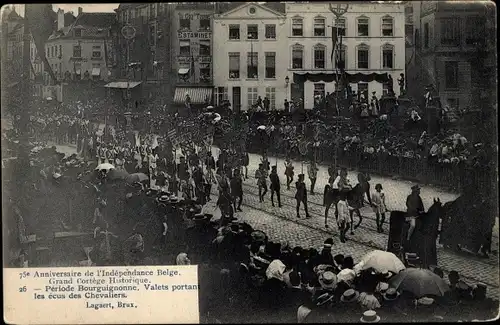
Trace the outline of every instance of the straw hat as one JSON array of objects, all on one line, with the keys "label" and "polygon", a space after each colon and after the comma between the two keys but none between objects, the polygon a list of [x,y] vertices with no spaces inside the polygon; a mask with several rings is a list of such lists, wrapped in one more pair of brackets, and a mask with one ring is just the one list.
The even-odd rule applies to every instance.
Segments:
[{"label": "straw hat", "polygon": [[376,323],[380,321],[380,318],[374,310],[369,310],[364,312],[362,317],[360,318],[360,322],[365,323]]},{"label": "straw hat", "polygon": [[380,282],[377,286],[376,291],[381,292],[379,293],[384,294],[389,288],[389,287],[388,283],[382,282]]},{"label": "straw hat", "polygon": [[321,287],[326,289],[331,288],[335,288],[337,281],[337,279],[334,273],[330,271],[325,271],[327,272],[324,272],[319,275],[318,282],[320,283]]},{"label": "straw hat", "polygon": [[382,294],[384,300],[388,301],[392,301],[395,300],[399,297],[400,293],[395,290],[397,289],[392,288],[388,288],[384,294]]},{"label": "straw hat", "polygon": [[343,302],[352,302],[357,301],[357,300],[359,297],[359,292],[354,290],[355,289],[347,289],[342,295],[340,299]]},{"label": "straw hat", "polygon": [[417,300],[417,304],[420,305],[428,306],[433,304],[435,299],[427,297],[423,297]]}]

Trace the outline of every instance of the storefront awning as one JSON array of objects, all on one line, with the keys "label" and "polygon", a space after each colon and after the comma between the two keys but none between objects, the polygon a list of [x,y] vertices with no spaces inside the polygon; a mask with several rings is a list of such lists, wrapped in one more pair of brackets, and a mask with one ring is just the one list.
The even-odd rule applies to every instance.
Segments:
[{"label": "storefront awning", "polygon": [[212,95],[213,88],[185,87],[177,87],[175,91],[174,100],[174,104],[183,104],[186,98],[186,94],[189,95],[192,104],[202,104],[206,103],[208,98],[208,102],[210,102]]},{"label": "storefront awning", "polygon": [[134,88],[142,83],[143,82],[132,81],[128,82],[126,81],[121,81],[117,82],[110,82],[103,87],[108,88],[121,89],[125,89],[129,88],[130,89]]},{"label": "storefront awning", "polygon": [[[293,73],[293,82],[297,84],[305,83],[305,81],[318,82],[332,82],[336,81],[336,73]],[[370,74],[357,73],[353,74],[345,73],[345,77],[346,77],[349,83],[367,82],[376,81],[381,83],[386,82],[389,80],[387,73],[368,73]],[[340,79],[340,73],[339,76]]]},{"label": "storefront awning", "polygon": [[189,73],[190,69],[188,68],[179,68],[178,73],[179,74],[183,75]]},{"label": "storefront awning", "polygon": [[92,68],[92,76],[100,76],[100,68]]}]

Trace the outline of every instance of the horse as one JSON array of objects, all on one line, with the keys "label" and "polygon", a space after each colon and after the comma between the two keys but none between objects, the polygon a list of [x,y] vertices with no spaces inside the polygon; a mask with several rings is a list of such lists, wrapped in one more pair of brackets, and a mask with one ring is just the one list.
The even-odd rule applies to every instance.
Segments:
[{"label": "horse", "polygon": [[[346,198],[349,205],[354,209],[350,211],[350,225],[351,229],[350,234],[353,235],[354,233],[354,229],[358,228],[362,222],[363,218],[361,214],[360,210],[363,206],[365,192],[361,185],[359,183],[350,190],[346,190]],[[336,209],[335,214],[337,221],[338,217],[337,204],[339,200],[340,193],[339,191],[335,191],[329,186],[331,185],[326,185],[324,191],[323,204],[325,207],[325,227],[329,228],[328,227],[328,213],[330,208],[332,204],[335,204]],[[359,217],[359,221],[354,227],[353,222],[353,215],[355,211]]]},{"label": "horse", "polygon": [[421,214],[416,220],[416,226],[409,243],[406,239],[410,223],[406,222],[407,212],[401,211],[391,211],[390,216],[390,226],[387,251],[391,252],[399,256],[404,256],[405,252],[416,252],[424,267],[431,265],[437,265],[437,257],[436,240],[439,233],[439,223],[444,213],[443,206],[439,198],[434,198],[434,202],[427,212]]}]

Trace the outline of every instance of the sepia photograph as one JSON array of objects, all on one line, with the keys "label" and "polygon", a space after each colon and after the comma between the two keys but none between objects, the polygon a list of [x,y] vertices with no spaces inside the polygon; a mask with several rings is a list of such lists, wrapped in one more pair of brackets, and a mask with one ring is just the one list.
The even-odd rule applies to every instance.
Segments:
[{"label": "sepia photograph", "polygon": [[496,4],[491,1],[464,1],[144,2],[140,3],[12,4],[1,6],[1,124],[3,268],[15,276],[3,293],[10,313],[5,322],[39,324],[38,312],[53,313],[54,324],[71,323],[249,323],[308,323],[481,322],[499,319],[499,262],[497,52]]}]

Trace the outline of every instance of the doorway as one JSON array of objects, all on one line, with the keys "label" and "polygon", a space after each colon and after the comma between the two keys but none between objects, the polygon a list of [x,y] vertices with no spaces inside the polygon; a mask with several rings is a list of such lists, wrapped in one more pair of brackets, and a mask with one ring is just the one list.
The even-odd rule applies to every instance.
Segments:
[{"label": "doorway", "polygon": [[240,112],[241,110],[241,87],[233,87],[232,92],[232,106],[234,111],[236,112]]}]

